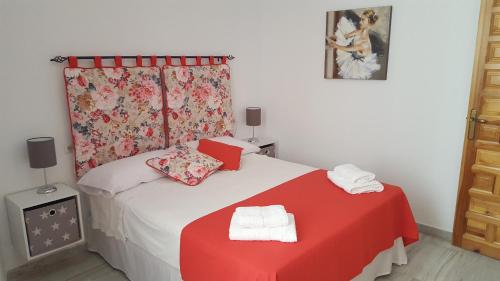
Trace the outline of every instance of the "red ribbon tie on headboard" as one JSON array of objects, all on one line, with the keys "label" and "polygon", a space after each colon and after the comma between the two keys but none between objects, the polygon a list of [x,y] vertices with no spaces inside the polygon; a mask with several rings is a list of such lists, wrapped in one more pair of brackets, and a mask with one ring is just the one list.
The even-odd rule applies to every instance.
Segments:
[{"label": "red ribbon tie on headboard", "polygon": [[153,66],[157,66],[157,57],[156,55],[152,55],[150,58],[150,65]]},{"label": "red ribbon tie on headboard", "polygon": [[122,67],[122,57],[120,56],[115,56],[115,66],[118,67]]},{"label": "red ribbon tie on headboard", "polygon": [[69,58],[68,56],[69,67],[74,68],[78,67],[78,61],[76,57],[77,56],[70,56]]},{"label": "red ribbon tie on headboard", "polygon": [[94,64],[96,68],[102,68],[102,58],[99,56],[95,56],[94,59]]},{"label": "red ribbon tie on headboard", "polygon": [[138,67],[142,67],[143,65],[142,57],[141,55],[137,55],[136,60],[136,64]]}]

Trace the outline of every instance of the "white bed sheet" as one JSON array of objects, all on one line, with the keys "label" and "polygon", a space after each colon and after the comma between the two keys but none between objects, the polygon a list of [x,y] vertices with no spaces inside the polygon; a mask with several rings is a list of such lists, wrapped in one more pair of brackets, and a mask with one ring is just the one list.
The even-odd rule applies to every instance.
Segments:
[{"label": "white bed sheet", "polygon": [[274,187],[282,183],[314,170],[316,168],[255,154],[250,154],[242,157],[241,167],[239,171],[220,171],[212,175],[199,185],[194,187],[190,187],[165,178],[148,183],[142,184],[137,187],[121,193],[110,199],[100,197],[90,196],[90,202],[92,217],[92,226],[97,229],[118,240],[129,240],[151,254],[175,268],[179,269],[180,236],[182,229],[191,222],[210,213]]}]

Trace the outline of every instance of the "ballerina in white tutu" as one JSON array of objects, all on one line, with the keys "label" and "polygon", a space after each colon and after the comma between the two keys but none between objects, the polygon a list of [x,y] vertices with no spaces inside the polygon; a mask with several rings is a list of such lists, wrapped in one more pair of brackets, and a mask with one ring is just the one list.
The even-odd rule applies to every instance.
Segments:
[{"label": "ballerina in white tutu", "polygon": [[373,72],[380,70],[381,67],[377,60],[377,53],[373,52],[372,47],[372,43],[370,37],[370,28],[377,22],[378,17],[373,10],[370,9],[363,12],[359,19],[359,29],[357,29],[354,23],[349,19],[344,16],[341,17],[337,25],[337,29],[334,36],[327,39],[328,47],[336,49],[337,56],[336,60],[339,67],[338,75],[345,79],[371,79]]}]

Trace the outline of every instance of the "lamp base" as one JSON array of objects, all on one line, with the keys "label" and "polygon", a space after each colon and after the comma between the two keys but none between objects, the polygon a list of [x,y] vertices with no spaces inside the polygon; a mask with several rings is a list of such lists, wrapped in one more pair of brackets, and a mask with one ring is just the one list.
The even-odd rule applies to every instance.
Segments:
[{"label": "lamp base", "polygon": [[253,144],[258,142],[260,140],[258,138],[254,137],[250,138],[248,140],[249,143],[253,143]]},{"label": "lamp base", "polygon": [[40,194],[47,194],[52,193],[56,191],[57,191],[57,187],[53,185],[46,185],[41,187],[40,186],[37,190],[37,193]]}]

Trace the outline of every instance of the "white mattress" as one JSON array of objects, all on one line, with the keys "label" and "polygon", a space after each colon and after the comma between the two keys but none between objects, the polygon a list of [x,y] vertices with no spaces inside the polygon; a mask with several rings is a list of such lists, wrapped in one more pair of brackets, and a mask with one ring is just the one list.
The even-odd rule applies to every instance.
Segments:
[{"label": "white mattress", "polygon": [[130,190],[121,193],[110,199],[90,195],[90,202],[93,228],[97,229],[116,239],[123,240],[129,240],[146,251],[153,256],[158,258],[175,268],[179,268],[180,235],[183,228],[191,222],[210,213],[250,197],[292,179],[314,170],[315,168],[255,154],[250,154],[242,157],[241,167],[239,171],[220,171],[212,175],[199,185],[194,187],[190,187],[165,178],[141,185]]}]

